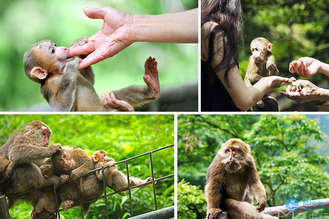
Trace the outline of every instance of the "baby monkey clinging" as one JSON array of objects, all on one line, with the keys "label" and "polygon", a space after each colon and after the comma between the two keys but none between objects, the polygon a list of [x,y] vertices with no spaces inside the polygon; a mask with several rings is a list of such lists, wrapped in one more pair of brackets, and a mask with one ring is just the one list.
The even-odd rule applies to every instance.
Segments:
[{"label": "baby monkey clinging", "polygon": [[[43,40],[31,46],[24,56],[24,67],[25,75],[31,80],[41,84],[40,92],[54,110],[59,111],[134,111],[133,107],[149,101],[158,99],[160,96],[160,90],[158,77],[157,64],[154,58],[149,57],[145,63],[145,71],[144,80],[147,86],[143,85],[132,85],[122,89],[108,93],[102,95],[103,104],[97,95],[94,89],[94,73],[90,66],[79,71],[78,67],[82,57],[78,58],[68,57],[69,49],[65,47],[59,47],[49,40]],[[76,41],[74,45],[80,46],[88,42],[88,38],[84,37]]]}]

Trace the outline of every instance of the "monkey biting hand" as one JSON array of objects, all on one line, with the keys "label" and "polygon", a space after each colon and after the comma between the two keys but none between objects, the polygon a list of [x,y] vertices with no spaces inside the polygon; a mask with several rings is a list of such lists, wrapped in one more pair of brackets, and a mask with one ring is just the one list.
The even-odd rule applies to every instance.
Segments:
[{"label": "monkey biting hand", "polygon": [[[208,169],[207,174],[207,181],[205,189],[207,204],[207,219],[217,219],[222,210],[227,212],[230,219],[252,218],[263,219],[277,219],[279,218],[262,213],[266,205],[266,191],[259,178],[253,157],[250,153],[250,146],[239,139],[231,139],[224,143],[221,147]],[[260,207],[252,206],[253,197],[255,197]]]},{"label": "monkey biting hand", "polygon": [[[112,158],[108,157],[106,152],[102,150],[98,150],[93,153],[92,158],[95,163],[96,163],[95,168],[100,168],[100,167],[108,165],[109,167],[105,169],[104,170],[105,179],[107,186],[114,190],[115,192],[119,192],[128,189],[128,181],[126,177],[121,171],[117,170],[117,168],[115,164],[117,162]],[[153,178],[149,177],[144,180],[134,177],[129,177],[130,185],[131,186],[139,185],[147,182],[151,182]],[[103,180],[103,175],[102,170],[97,170],[96,174],[99,180]],[[148,184],[141,186],[142,188],[151,184]],[[121,193],[118,194],[122,195]]]},{"label": "monkey biting hand", "polygon": [[[58,47],[52,42],[48,40],[44,40],[32,45],[25,54],[23,58],[25,75],[31,80],[41,84],[41,92],[43,96],[54,110],[59,111],[113,111],[117,110],[122,111],[134,111],[133,106],[137,106],[152,100],[158,99],[160,95],[160,90],[158,78],[157,63],[154,58],[148,58],[145,63],[145,71],[144,80],[147,86],[137,85],[130,86],[114,92],[110,94],[106,93],[102,95],[103,104],[97,95],[93,87],[94,83],[94,74],[91,67],[88,67],[79,71],[78,68],[80,59],[68,58],[69,49],[65,47]],[[79,46],[88,42],[88,38],[84,37],[76,41],[75,45]]]}]

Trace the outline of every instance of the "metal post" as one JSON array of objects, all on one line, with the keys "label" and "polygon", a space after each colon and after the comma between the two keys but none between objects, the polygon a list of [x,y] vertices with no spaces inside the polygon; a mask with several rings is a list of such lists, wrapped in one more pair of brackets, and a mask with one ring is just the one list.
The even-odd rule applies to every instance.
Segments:
[{"label": "metal post", "polygon": [[153,162],[152,153],[150,153],[150,164],[152,176],[153,189],[154,199],[155,206],[155,210],[157,210],[157,204],[155,186],[155,181],[153,167]]},{"label": "metal post", "polygon": [[0,194],[0,218],[5,219],[10,219],[9,212],[6,200],[6,196],[2,194]]},{"label": "metal post", "polygon": [[106,187],[106,183],[105,178],[106,180],[105,173],[105,169],[106,168],[102,167],[103,182],[104,196],[105,205],[106,211],[106,219],[109,219],[108,208],[107,198]]},{"label": "metal post", "polygon": [[124,162],[126,163],[127,177],[128,182],[129,194],[130,204],[131,212],[131,216],[133,216],[132,200],[131,191],[130,181],[129,172],[128,165],[128,161]]}]

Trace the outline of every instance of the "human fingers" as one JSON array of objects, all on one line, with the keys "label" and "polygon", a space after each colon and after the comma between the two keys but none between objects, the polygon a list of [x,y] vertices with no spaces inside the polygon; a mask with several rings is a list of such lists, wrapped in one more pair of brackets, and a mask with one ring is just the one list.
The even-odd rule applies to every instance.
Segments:
[{"label": "human fingers", "polygon": [[93,41],[89,41],[89,42],[81,46],[73,46],[69,48],[68,58],[69,57],[70,57],[82,55],[87,55],[94,51],[95,49],[95,42]]},{"label": "human fingers", "polygon": [[99,62],[107,58],[107,57],[103,55],[100,51],[100,49],[97,49],[91,53],[84,59],[82,61],[79,66],[79,69],[83,69],[91,65]]},{"label": "human fingers", "polygon": [[104,20],[105,13],[105,9],[107,8],[94,8],[86,7],[85,9],[84,7],[84,12],[86,16],[92,19],[102,19]]},{"label": "human fingers", "polygon": [[297,61],[292,61],[289,65],[289,70],[292,74],[293,73],[297,72],[298,68],[297,67]]}]

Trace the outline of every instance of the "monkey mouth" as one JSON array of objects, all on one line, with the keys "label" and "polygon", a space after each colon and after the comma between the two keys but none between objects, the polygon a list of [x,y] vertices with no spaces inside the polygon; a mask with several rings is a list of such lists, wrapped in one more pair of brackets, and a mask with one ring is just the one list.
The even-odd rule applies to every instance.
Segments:
[{"label": "monkey mouth", "polygon": [[74,60],[74,57],[70,57],[66,59],[66,62],[69,62]]}]

